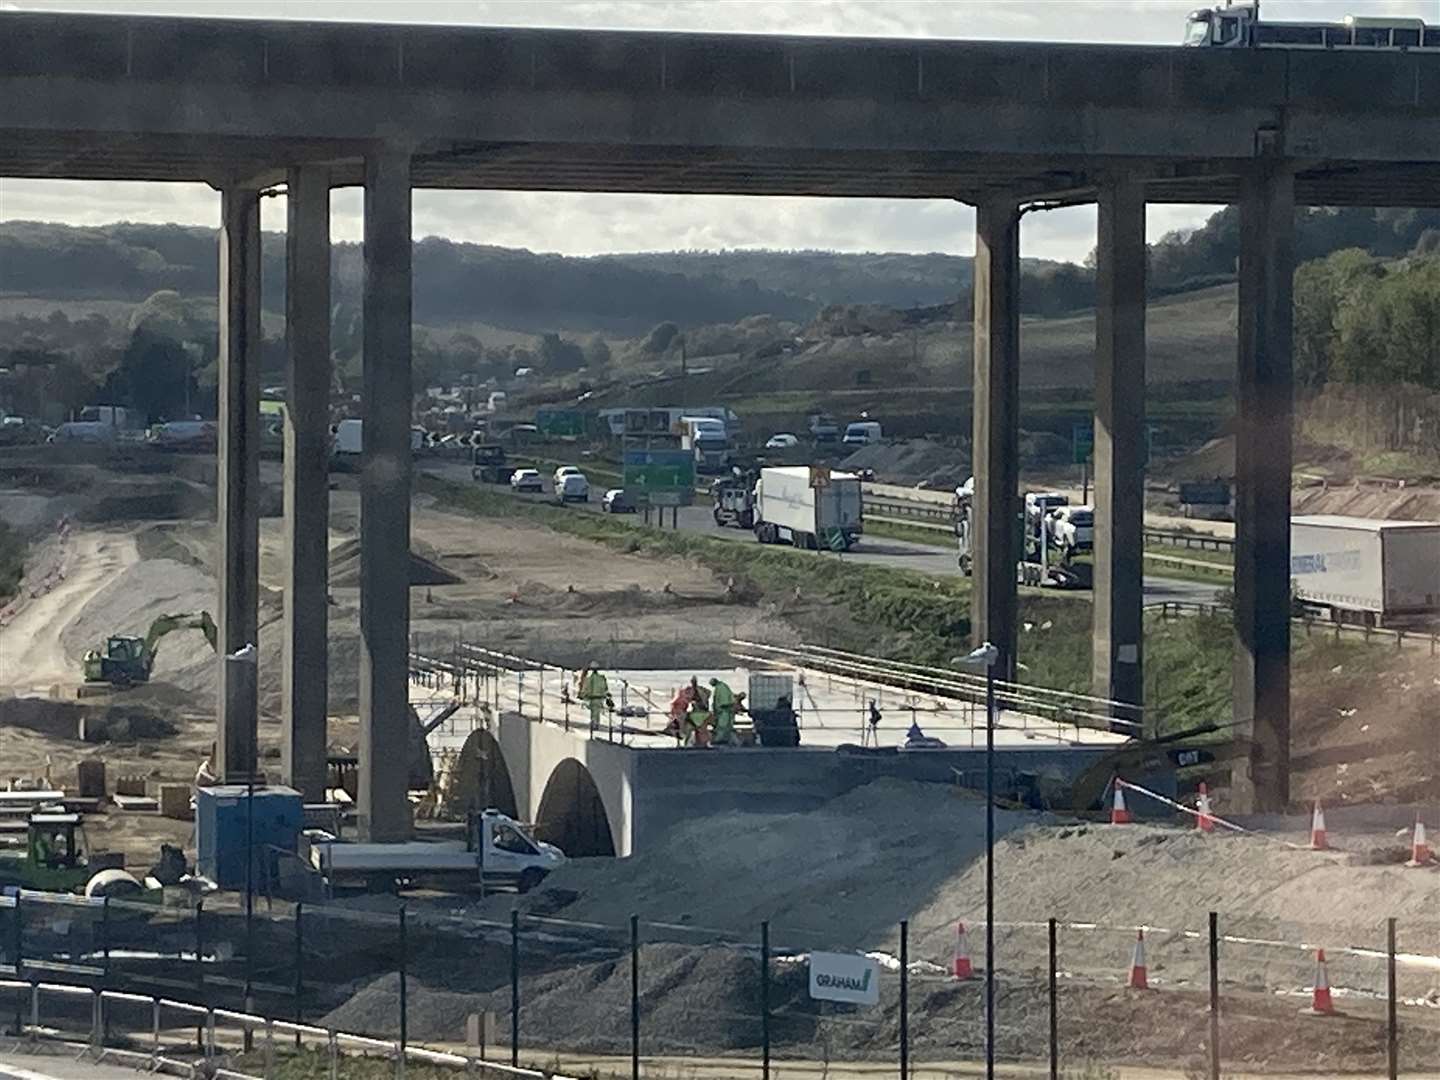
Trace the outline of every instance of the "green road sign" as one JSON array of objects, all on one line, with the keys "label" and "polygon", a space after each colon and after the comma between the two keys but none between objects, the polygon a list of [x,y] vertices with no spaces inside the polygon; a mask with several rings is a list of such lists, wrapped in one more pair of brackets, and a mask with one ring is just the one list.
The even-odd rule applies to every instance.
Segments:
[{"label": "green road sign", "polygon": [[688,505],[692,500],[695,482],[694,456],[692,451],[671,449],[629,449],[624,452],[623,471],[623,487],[638,500],[649,502],[654,505]]},{"label": "green road sign", "polygon": [[[1093,458],[1094,448],[1094,424],[1075,424],[1072,428],[1072,464],[1088,464]],[[1151,458],[1153,439],[1156,428],[1152,425],[1146,425],[1144,432],[1144,451],[1143,466],[1148,466]]]}]

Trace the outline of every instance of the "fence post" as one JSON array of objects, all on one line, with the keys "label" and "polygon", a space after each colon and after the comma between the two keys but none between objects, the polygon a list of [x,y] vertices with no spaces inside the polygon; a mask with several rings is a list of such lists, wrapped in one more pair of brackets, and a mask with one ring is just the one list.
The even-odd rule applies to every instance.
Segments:
[{"label": "fence post", "polygon": [[[102,901],[101,930],[103,959],[101,985],[102,990],[110,988],[112,984],[111,949],[110,932],[111,927],[110,916],[110,896],[106,895]],[[102,1024],[101,1037],[101,1045],[108,1043],[108,1014],[104,1008],[102,998],[100,1007]]]},{"label": "fence post", "polygon": [[152,1059],[158,1059],[161,1049],[161,1006],[159,997],[155,995],[152,999]]},{"label": "fence post", "polygon": [[899,1007],[900,1043],[900,1080],[909,1080],[909,1036],[908,1013],[908,920],[902,920],[900,924],[900,992]]},{"label": "fence post", "polygon": [[1220,1080],[1219,1011],[1218,943],[1218,913],[1212,910],[1209,914],[1209,977],[1210,999],[1209,1026],[1209,1058],[1210,1080]]},{"label": "fence post", "polygon": [[768,920],[761,922],[761,1028],[762,1050],[762,1080],[770,1080],[770,944],[769,935],[770,925]]},{"label": "fence post", "polygon": [[1398,1080],[1398,1029],[1397,1006],[1396,943],[1396,918],[1390,917],[1387,921],[1387,1050],[1389,1080]]},{"label": "fence post", "polygon": [[1048,944],[1049,966],[1048,991],[1049,1013],[1049,1080],[1059,1080],[1058,1043],[1058,992],[1057,921],[1053,917],[1048,920]]},{"label": "fence post", "polygon": [[520,940],[519,933],[519,910],[512,908],[511,915],[511,962],[510,966],[511,996],[511,1068],[519,1068],[519,1031],[520,1023],[519,1012],[520,1008],[519,953]]},{"label": "fence post", "polygon": [[206,1008],[205,1025],[206,1034],[205,1045],[205,1056],[207,1060],[214,1057],[216,1047],[215,1032],[215,1017],[213,1008]]},{"label": "fence post", "polygon": [[[203,924],[204,902],[203,899],[196,901],[195,910],[196,1004],[204,1001],[205,979],[202,958],[204,946]],[[197,1024],[196,1034],[197,1048],[203,1049],[204,1043],[203,1024]]]},{"label": "fence post", "polygon": [[630,918],[631,968],[631,1070],[632,1080],[640,1080],[640,1050],[639,961],[639,924],[638,915],[632,914]]},{"label": "fence post", "polygon": [[328,1030],[328,1052],[329,1080],[338,1080],[339,1071],[338,1060],[338,1042],[334,1028]]},{"label": "fence post", "polygon": [[[23,981],[22,936],[22,913],[20,892],[16,891],[14,898],[11,952],[16,981]],[[17,993],[15,1009],[15,1032],[17,1039],[22,1035],[24,1029],[21,998]]]},{"label": "fence post", "polygon": [[406,920],[406,909],[403,904],[398,911],[399,979],[399,1034],[400,1056],[403,1072],[403,1057],[408,1044],[408,966]]},{"label": "fence post", "polygon": [[[303,947],[303,902],[297,902],[294,915],[294,1017],[297,1024],[303,1023],[304,952]],[[296,1031],[295,1038],[297,1051],[301,1045],[301,1035]]]}]

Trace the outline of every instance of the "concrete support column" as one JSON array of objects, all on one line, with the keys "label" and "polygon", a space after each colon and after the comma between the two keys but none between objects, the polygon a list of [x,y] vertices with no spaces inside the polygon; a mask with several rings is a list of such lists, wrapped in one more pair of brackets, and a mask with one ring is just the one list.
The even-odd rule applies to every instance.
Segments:
[{"label": "concrete support column", "polygon": [[1249,745],[1249,753],[1235,760],[1231,791],[1238,810],[1279,811],[1289,803],[1290,689],[1290,504],[1292,461],[1294,202],[1293,174],[1267,164],[1242,180],[1236,447],[1236,488],[1234,717],[1236,737]]},{"label": "concrete support column", "polygon": [[1143,671],[1143,481],[1145,458],[1146,253],[1144,192],[1138,182],[1122,181],[1105,185],[1099,192],[1096,262],[1096,349],[1094,463],[1095,538],[1092,685],[1094,695],[1138,707],[1115,711],[1123,719],[1140,720],[1144,696]]},{"label": "concrete support column", "polygon": [[972,514],[973,559],[972,630],[977,645],[987,640],[999,648],[1001,660],[996,676],[1008,680],[1014,677],[1017,641],[1017,564],[1020,554],[1018,439],[1019,433],[1019,214],[1014,201],[998,200],[977,205],[974,287],[973,468],[975,480]]},{"label": "concrete support column", "polygon": [[286,410],[284,432],[284,519],[285,567],[282,723],[282,770],[284,782],[302,793],[306,801],[323,802],[326,779],[328,659],[328,408],[332,369],[330,353],[330,199],[328,171],[324,167],[307,166],[290,170],[288,186]]},{"label": "concrete support column", "polygon": [[217,714],[216,773],[226,780],[242,780],[255,771],[257,720],[254,695],[238,682],[236,665],[225,663],[224,657],[258,641],[259,362],[261,346],[260,246],[259,191],[254,188],[233,186],[222,189],[222,226],[220,239],[217,512],[218,599],[216,616],[219,681]]},{"label": "concrete support column", "polygon": [[412,821],[406,796],[408,769],[408,656],[411,451],[411,185],[409,152],[387,146],[372,152],[365,164],[364,243],[363,444],[361,462],[361,597],[359,821],[362,834],[372,841],[404,840],[409,837]]}]

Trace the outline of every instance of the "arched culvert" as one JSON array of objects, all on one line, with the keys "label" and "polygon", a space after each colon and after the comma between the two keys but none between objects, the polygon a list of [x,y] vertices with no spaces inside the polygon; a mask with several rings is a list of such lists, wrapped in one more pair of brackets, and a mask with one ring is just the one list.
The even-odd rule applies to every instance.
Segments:
[{"label": "arched culvert", "polygon": [[489,730],[477,729],[468,736],[449,774],[444,795],[447,810],[456,817],[492,808],[512,817],[518,816],[518,807],[512,779],[499,742]]},{"label": "arched culvert", "polygon": [[536,814],[535,829],[538,839],[554,844],[571,857],[615,856],[615,846],[610,823],[599,791],[592,775],[585,765],[573,758],[567,758],[558,765],[547,782]]}]

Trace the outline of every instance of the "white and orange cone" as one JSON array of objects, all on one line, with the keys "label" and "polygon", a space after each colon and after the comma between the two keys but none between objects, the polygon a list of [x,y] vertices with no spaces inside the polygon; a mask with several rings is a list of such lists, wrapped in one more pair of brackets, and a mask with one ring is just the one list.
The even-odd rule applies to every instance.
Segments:
[{"label": "white and orange cone", "polygon": [[1207,785],[1201,781],[1197,798],[1197,828],[1202,832],[1209,833],[1214,831],[1215,825]]},{"label": "white and orange cone", "polygon": [[1318,798],[1314,804],[1312,819],[1310,846],[1312,850],[1328,850],[1328,844],[1326,826],[1323,807]]},{"label": "white and orange cone", "polygon": [[1127,984],[1129,988],[1143,990],[1148,989],[1148,982],[1143,929],[1137,929],[1137,936],[1132,955],[1132,961]]},{"label": "white and orange cone", "polygon": [[974,973],[968,950],[967,931],[963,922],[958,922],[952,966],[952,977],[958,980],[964,980],[972,978]]},{"label": "white and orange cone", "polygon": [[1312,994],[1312,1004],[1308,1012],[1313,1015],[1333,1015],[1335,1011],[1328,978],[1327,965],[1324,950],[1320,948],[1317,952],[1317,963]]},{"label": "white and orange cone", "polygon": [[1413,868],[1427,865],[1433,860],[1433,855],[1427,839],[1423,820],[1417,817],[1414,828],[1412,847],[1412,857],[1405,865]]},{"label": "white and orange cone", "polygon": [[1111,825],[1129,824],[1133,820],[1123,794],[1123,782],[1117,778],[1114,784],[1114,794],[1110,821]]}]

